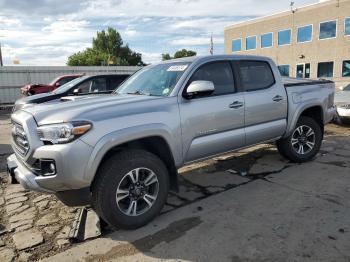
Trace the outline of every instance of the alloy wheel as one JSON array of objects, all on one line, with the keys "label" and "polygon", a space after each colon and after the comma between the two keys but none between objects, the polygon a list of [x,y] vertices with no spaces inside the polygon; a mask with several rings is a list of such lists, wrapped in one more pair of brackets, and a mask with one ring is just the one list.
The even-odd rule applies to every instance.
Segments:
[{"label": "alloy wheel", "polygon": [[295,129],[291,138],[291,143],[292,147],[297,154],[303,155],[307,154],[312,151],[315,146],[315,141],[316,139],[314,130],[310,127],[306,125],[301,125]]},{"label": "alloy wheel", "polygon": [[151,170],[147,168],[141,167],[132,170],[123,176],[118,186],[116,193],[116,202],[118,207],[121,212],[128,216],[138,216],[146,212],[153,206],[156,201],[158,195],[159,189],[159,182],[156,174]]}]

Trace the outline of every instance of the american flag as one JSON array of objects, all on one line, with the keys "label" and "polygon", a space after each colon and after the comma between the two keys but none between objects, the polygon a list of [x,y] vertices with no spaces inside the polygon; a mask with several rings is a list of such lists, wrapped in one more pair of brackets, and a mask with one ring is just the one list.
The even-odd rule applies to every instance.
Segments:
[{"label": "american flag", "polygon": [[212,56],[214,51],[213,41],[213,37],[211,33],[210,45],[209,50],[209,52]]}]

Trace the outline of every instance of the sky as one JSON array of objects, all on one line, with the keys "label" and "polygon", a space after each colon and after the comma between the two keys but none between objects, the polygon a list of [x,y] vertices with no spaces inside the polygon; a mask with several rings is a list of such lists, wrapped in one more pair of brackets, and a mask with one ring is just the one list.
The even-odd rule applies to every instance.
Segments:
[{"label": "sky", "polygon": [[[208,54],[211,33],[213,35],[214,49],[215,54],[224,54],[224,27],[240,21],[271,14],[289,9],[289,0],[191,0],[49,0],[0,0],[0,40],[3,55],[4,65],[12,65],[14,60],[19,60],[21,65],[65,65],[69,55],[91,46],[92,39],[98,31],[111,27],[115,28],[121,35],[123,39],[133,50],[142,54],[143,61],[147,63],[153,63],[161,60],[161,53],[173,53],[177,50],[184,48],[194,50],[200,55]],[[317,2],[317,0],[294,0],[296,7]]]}]

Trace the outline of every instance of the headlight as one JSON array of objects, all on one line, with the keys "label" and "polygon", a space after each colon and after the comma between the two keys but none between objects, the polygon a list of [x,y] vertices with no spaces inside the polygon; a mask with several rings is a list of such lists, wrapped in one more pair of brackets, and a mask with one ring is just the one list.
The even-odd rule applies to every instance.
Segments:
[{"label": "headlight", "polygon": [[57,124],[46,125],[38,127],[37,130],[40,140],[45,142],[49,142],[53,144],[61,144],[70,142],[89,131],[93,125],[91,123],[83,121],[84,122],[77,122]]}]

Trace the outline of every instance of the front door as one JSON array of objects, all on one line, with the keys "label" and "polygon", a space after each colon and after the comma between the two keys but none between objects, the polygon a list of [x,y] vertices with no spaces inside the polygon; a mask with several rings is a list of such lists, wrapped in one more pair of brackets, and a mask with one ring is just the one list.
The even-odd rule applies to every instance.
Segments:
[{"label": "front door", "polygon": [[235,86],[232,68],[229,61],[219,61],[205,64],[198,68],[188,82],[187,87],[192,81],[201,80],[210,81],[214,83],[215,90],[213,94],[202,97],[198,97],[188,100],[180,97],[180,109],[182,130],[183,142],[183,151],[185,158],[185,162],[189,162],[229,151],[241,147],[245,145],[244,118],[244,97],[242,93],[237,93]]}]

